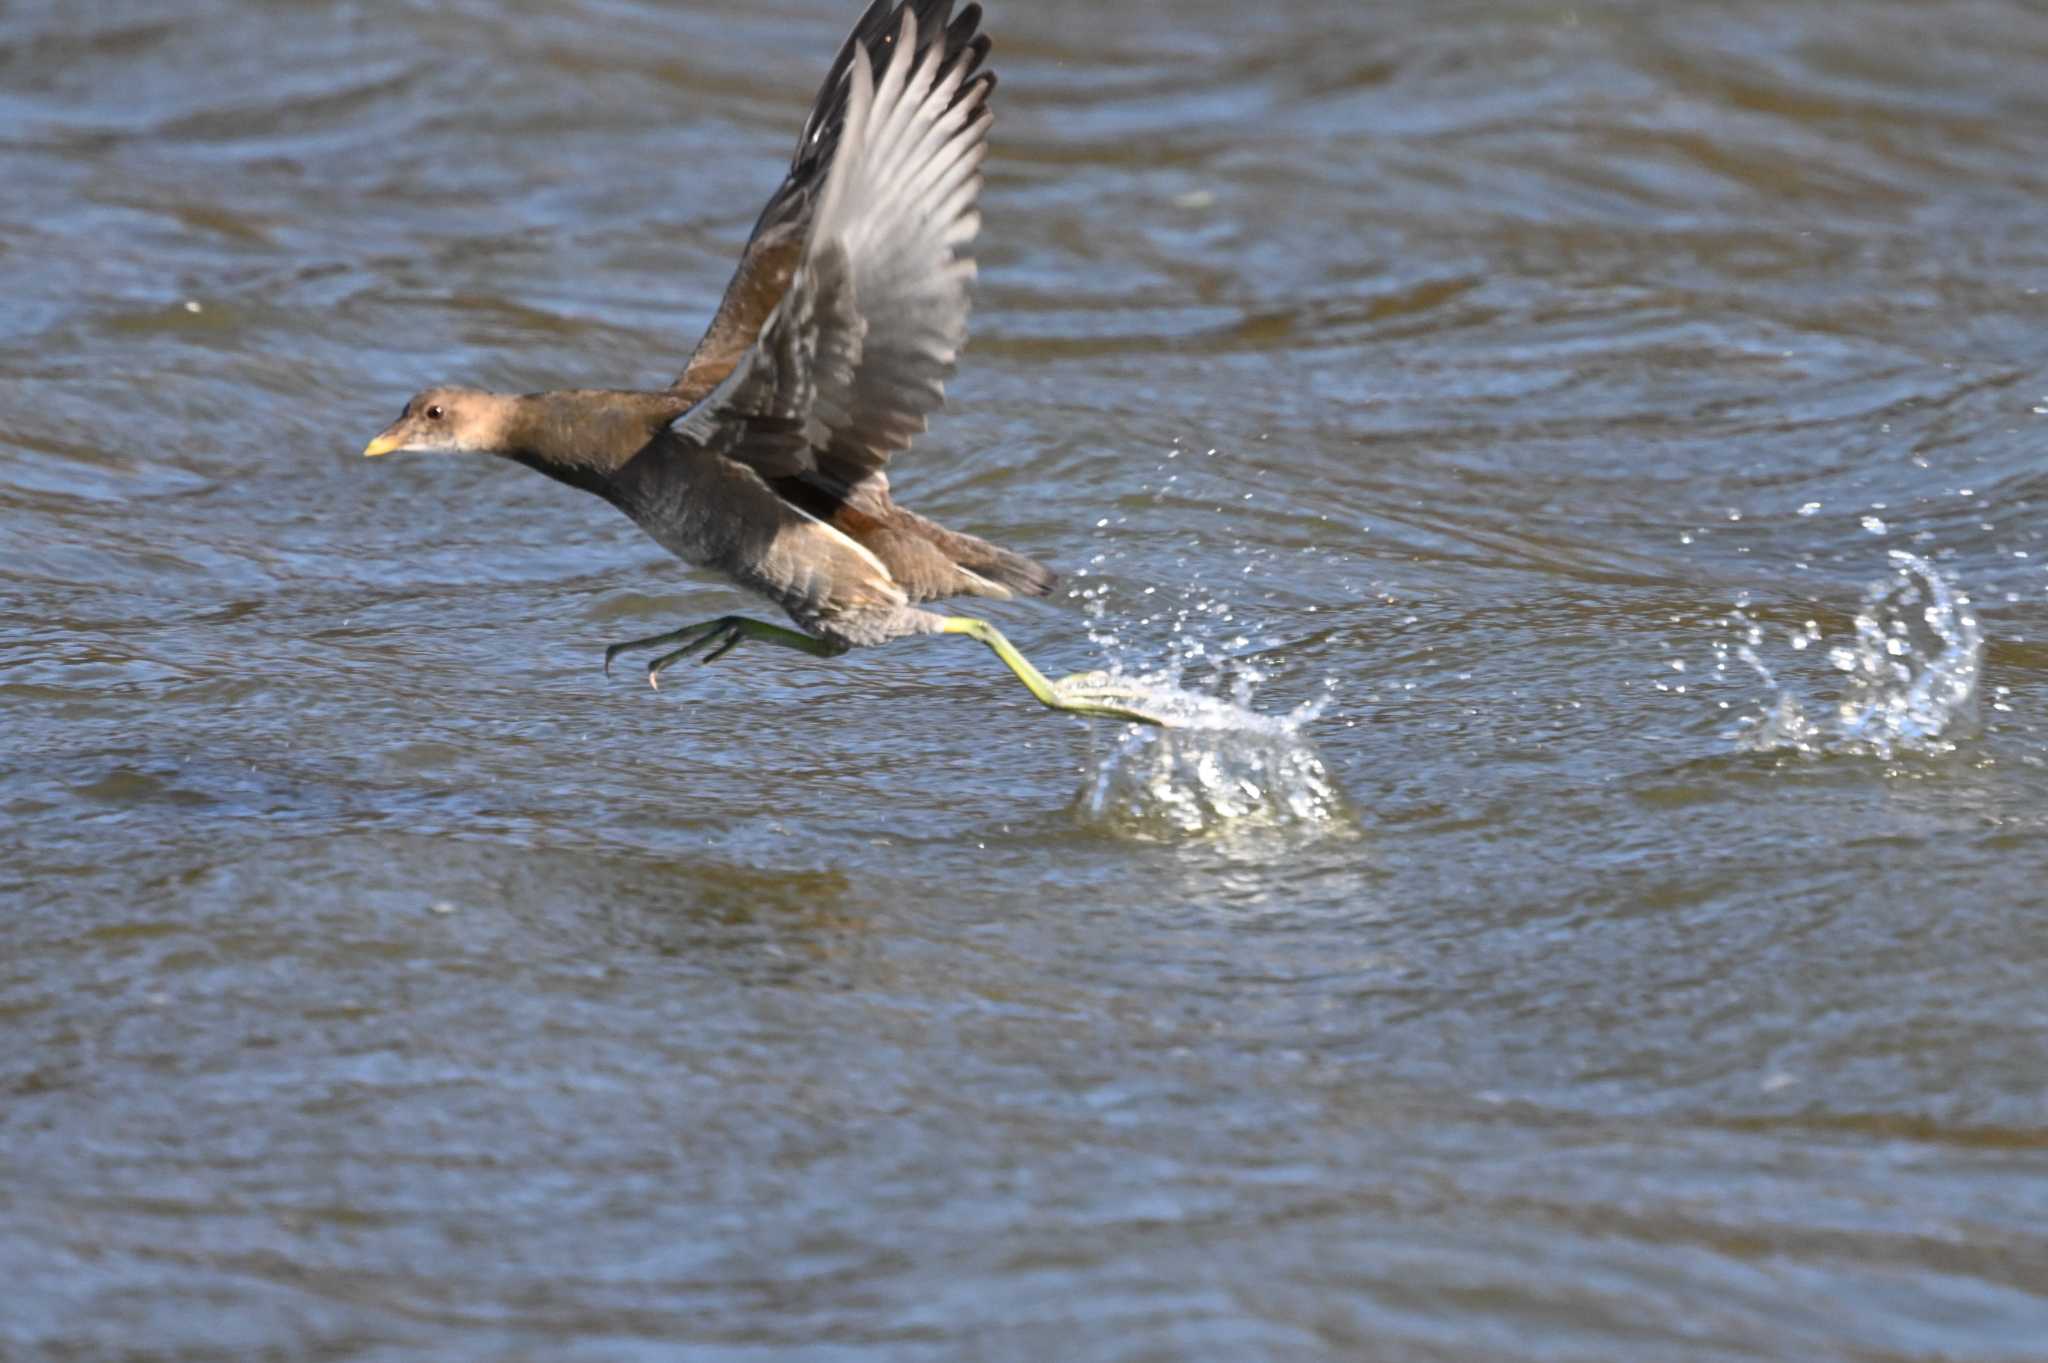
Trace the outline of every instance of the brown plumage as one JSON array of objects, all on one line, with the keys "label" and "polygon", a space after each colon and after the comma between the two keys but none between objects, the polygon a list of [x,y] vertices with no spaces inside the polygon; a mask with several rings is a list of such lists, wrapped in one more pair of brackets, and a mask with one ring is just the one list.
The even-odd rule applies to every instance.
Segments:
[{"label": "brown plumage", "polygon": [[989,49],[976,3],[952,15],[952,0],[873,0],[841,49],[806,121],[789,173],[763,210],[708,331],[673,386],[660,392],[568,391],[507,396],[448,386],[421,392],[366,450],[493,452],[607,499],[680,559],[717,572],[779,604],[805,635],[733,616],[610,650],[688,641],[650,667],[650,678],[681,656],[708,648],[707,662],[750,636],[826,655],[911,634],[968,633],[993,647],[1047,706],[1141,718],[1048,684],[985,623],[918,610],[918,604],[956,596],[1046,595],[1055,575],[1027,557],[938,525],[892,502],[885,466],[925,430],[966,337],[978,196],[995,75],[982,69]]}]

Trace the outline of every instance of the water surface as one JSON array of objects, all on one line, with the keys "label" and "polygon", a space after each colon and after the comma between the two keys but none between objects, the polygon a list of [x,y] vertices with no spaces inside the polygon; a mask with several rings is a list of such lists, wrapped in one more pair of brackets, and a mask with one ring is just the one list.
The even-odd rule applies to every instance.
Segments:
[{"label": "water surface", "polygon": [[1061,566],[1072,594],[992,615],[1050,673],[1116,664],[1299,721],[1290,735],[1167,739],[1048,716],[971,644],[915,641],[829,663],[748,651],[653,690],[597,668],[604,644],[747,604],[686,572],[599,502],[490,461],[358,458],[411,390],[441,379],[515,388],[664,383],[696,336],[854,6],[810,0],[730,7],[631,0],[0,7],[0,1271],[0,1356],[30,1358],[1159,1358],[2019,1360],[2048,1354],[2047,544],[2042,533],[2048,16],[2023,3],[1420,4],[997,3],[999,91],[974,342],[947,415],[895,476],[906,502]]}]

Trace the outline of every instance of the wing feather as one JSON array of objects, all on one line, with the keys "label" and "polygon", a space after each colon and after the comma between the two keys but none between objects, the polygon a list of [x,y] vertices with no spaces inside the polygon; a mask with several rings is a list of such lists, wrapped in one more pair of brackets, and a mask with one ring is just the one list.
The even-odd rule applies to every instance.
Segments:
[{"label": "wing feather", "polygon": [[[808,475],[844,490],[881,471],[889,458],[924,431],[965,342],[975,261],[964,252],[979,230],[978,198],[989,118],[985,100],[993,77],[979,71],[986,40],[955,44],[964,23],[979,16],[972,5],[936,40],[920,45],[919,15],[906,3],[878,79],[866,43],[852,46],[834,153],[783,288],[748,345],[738,349],[713,387],[675,425],[677,434],[752,466],[766,478]],[[802,449],[792,448],[787,432],[801,430]],[[744,434],[773,430],[772,440]],[[935,17],[942,27],[949,2]]]},{"label": "wing feather", "polygon": [[715,316],[673,388],[698,398],[724,378],[755,339],[790,283],[795,262],[808,235],[822,189],[842,143],[850,102],[856,54],[866,54],[871,70],[889,63],[901,34],[901,18],[908,14],[944,60],[958,67],[961,77],[959,99],[971,91],[984,101],[995,85],[995,74],[981,70],[991,46],[988,37],[977,32],[981,17],[980,4],[969,4],[953,15],[953,0],[873,0],[842,45],[822,85],[800,135],[786,177],[763,208]]}]

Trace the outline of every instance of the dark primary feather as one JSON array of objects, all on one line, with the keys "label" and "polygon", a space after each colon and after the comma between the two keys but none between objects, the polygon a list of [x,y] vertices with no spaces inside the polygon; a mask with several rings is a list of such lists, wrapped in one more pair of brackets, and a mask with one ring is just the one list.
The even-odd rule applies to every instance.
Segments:
[{"label": "dark primary feather", "polygon": [[702,396],[729,373],[786,290],[803,245],[815,206],[844,130],[856,53],[865,53],[871,71],[885,71],[907,11],[915,21],[920,51],[940,43],[947,69],[958,64],[963,78],[953,100],[984,103],[995,85],[996,75],[982,70],[991,40],[977,31],[981,18],[980,4],[970,4],[951,17],[953,0],[873,0],[843,44],[821,87],[800,136],[788,174],[764,206],[714,319],[674,387],[694,398]]},{"label": "dark primary feather", "polygon": [[925,427],[965,339],[974,262],[963,252],[978,230],[977,196],[988,121],[980,87],[963,99],[967,60],[946,60],[932,45],[915,45],[915,16],[905,14],[901,32],[914,51],[894,53],[878,79],[871,73],[865,49],[855,48],[838,148],[786,289],[756,339],[718,386],[676,424],[678,433],[707,448],[722,425],[766,416],[803,420],[806,447],[793,451],[787,441],[720,443],[722,452],[770,479],[809,475],[844,494],[875,473]]},{"label": "dark primary feather", "polygon": [[[804,220],[814,191],[821,184],[843,130],[855,51],[866,51],[872,72],[884,71],[900,29],[903,11],[908,9],[915,19],[921,49],[943,37],[947,66],[965,53],[964,79],[975,76],[990,50],[990,38],[976,32],[981,16],[980,4],[971,4],[948,24],[952,0],[874,0],[842,45],[825,79],[799,138],[789,174],[764,206],[750,237],[758,238],[766,227]],[[984,99],[995,83],[994,73],[984,74]]]},{"label": "dark primary feather", "polygon": [[[888,43],[860,31],[846,50],[843,88],[836,69],[799,154],[819,144],[830,148],[822,183],[807,184],[799,218],[771,222],[748,255],[773,264],[778,292],[752,338],[672,429],[685,442],[754,472],[786,503],[842,532],[878,556],[912,601],[955,595],[1046,594],[1055,578],[1032,560],[941,527],[892,503],[885,471],[887,460],[925,430],[965,341],[974,264],[966,249],[979,230],[978,198],[988,125],[989,74],[980,70],[987,44],[972,33],[979,12],[970,6],[932,41],[918,26],[919,7],[944,23],[948,5],[912,3],[892,11],[901,27]],[[759,288],[766,271],[744,269],[734,286]],[[875,70],[869,52],[879,45],[887,64]]]}]

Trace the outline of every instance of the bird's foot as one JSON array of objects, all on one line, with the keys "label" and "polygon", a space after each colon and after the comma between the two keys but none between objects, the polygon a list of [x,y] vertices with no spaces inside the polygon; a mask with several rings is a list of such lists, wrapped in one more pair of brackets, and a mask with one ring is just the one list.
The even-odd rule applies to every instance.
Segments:
[{"label": "bird's foot", "polygon": [[1041,704],[1050,709],[1086,716],[1169,727],[1173,719],[1140,704],[1149,696],[1143,688],[1105,672],[1078,673],[1057,683],[1049,682],[995,627],[974,617],[945,617],[938,632],[972,637],[992,650]]},{"label": "bird's foot", "polygon": [[1147,687],[1107,671],[1097,670],[1070,675],[1050,684],[1057,708],[1094,717],[1172,728],[1174,720],[1160,711],[1154,703],[1157,699]]},{"label": "bird's foot", "polygon": [[623,653],[673,644],[680,646],[654,659],[646,668],[650,686],[658,690],[660,674],[672,664],[702,651],[701,663],[708,664],[727,654],[749,637],[823,657],[835,656],[844,649],[790,629],[732,614],[651,637],[610,645],[604,652],[604,671],[609,674],[613,661]]},{"label": "bird's foot", "polygon": [[658,689],[660,673],[674,663],[698,651],[709,649],[703,661],[707,663],[736,647],[743,637],[737,627],[739,617],[722,617],[658,635],[611,645],[604,650],[604,670],[608,676],[614,660],[625,653],[680,643],[679,647],[654,659],[646,669],[650,686]]},{"label": "bird's foot", "polygon": [[650,688],[659,689],[659,678],[662,672],[674,663],[701,652],[700,664],[707,665],[737,648],[746,636],[742,626],[750,622],[734,617],[726,617],[698,626],[691,637],[679,647],[654,659],[646,668]]}]

